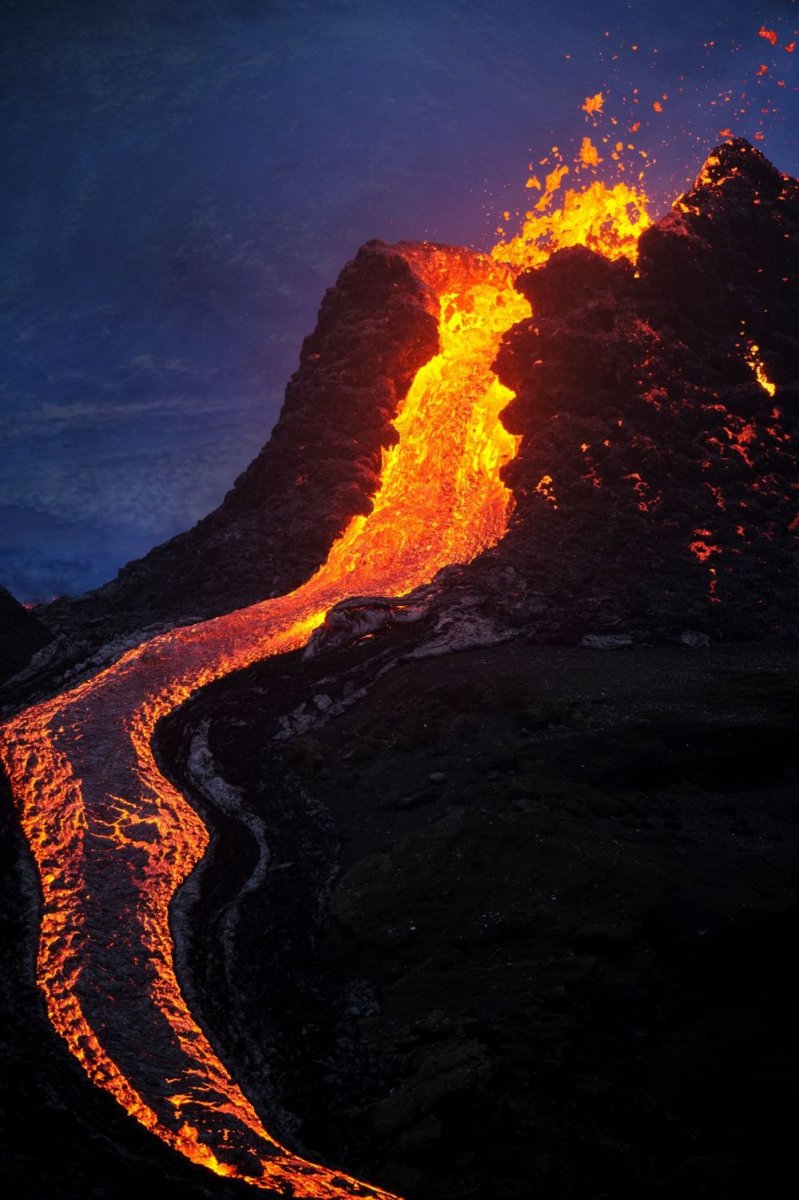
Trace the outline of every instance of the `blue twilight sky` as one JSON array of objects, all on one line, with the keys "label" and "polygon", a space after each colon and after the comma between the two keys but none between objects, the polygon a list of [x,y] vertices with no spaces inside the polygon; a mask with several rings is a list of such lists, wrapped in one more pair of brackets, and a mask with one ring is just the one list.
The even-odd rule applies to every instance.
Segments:
[{"label": "blue twilight sky", "polygon": [[[0,0],[0,233],[3,269],[0,278],[0,580],[25,600],[84,590],[110,578],[125,561],[190,524],[214,506],[266,438],[325,288],[365,239],[429,239],[489,248],[502,212],[524,206],[528,166],[557,144],[569,159],[586,132],[595,138],[641,124],[632,141],[649,154],[648,187],[662,207],[692,178],[724,128],[751,139],[784,171],[799,174],[799,53],[786,50],[799,34],[799,5],[793,0],[766,2],[585,0]],[[597,129],[580,109],[583,98],[602,89],[607,101]]]}]

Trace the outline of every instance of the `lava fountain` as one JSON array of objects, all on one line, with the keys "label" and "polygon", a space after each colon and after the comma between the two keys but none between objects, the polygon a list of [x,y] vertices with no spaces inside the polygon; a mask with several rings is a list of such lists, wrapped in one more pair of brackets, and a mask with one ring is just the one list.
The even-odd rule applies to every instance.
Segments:
[{"label": "lava fountain", "polygon": [[378,1189],[292,1154],[271,1135],[187,1008],[175,971],[168,909],[175,892],[205,853],[209,835],[198,814],[158,770],[150,744],[157,722],[205,684],[260,659],[301,647],[334,604],[354,595],[401,595],[430,580],[447,563],[466,563],[504,534],[512,499],[501,478],[501,468],[515,453],[518,441],[503,428],[499,415],[511,396],[490,370],[502,335],[531,311],[513,286],[514,270],[541,262],[557,247],[583,243],[614,257],[634,250],[635,236],[647,223],[642,196],[628,189],[594,184],[583,193],[567,193],[562,209],[552,210],[551,197],[561,180],[553,177],[519,238],[494,248],[493,257],[468,255],[444,247],[404,246],[399,249],[439,299],[440,353],[418,371],[395,422],[399,440],[384,456],[381,484],[370,515],[354,517],[315,576],[292,593],[195,625],[171,630],[123,654],[115,663],[72,689],[23,712],[0,731],[0,751],[40,877],[43,899],[37,974],[51,1021],[94,1083],[111,1093],[131,1115],[180,1153],[218,1173],[296,1197],[386,1196]]}]

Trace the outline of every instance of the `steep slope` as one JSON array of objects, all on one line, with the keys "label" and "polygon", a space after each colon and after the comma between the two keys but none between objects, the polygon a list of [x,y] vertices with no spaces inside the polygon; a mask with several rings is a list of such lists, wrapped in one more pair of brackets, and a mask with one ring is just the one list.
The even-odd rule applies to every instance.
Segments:
[{"label": "steep slope", "polygon": [[[420,1200],[606,1196],[744,1200],[772,1190],[790,1158],[788,1114],[797,1051],[784,946],[796,927],[796,647],[706,646],[711,639],[794,638],[797,349],[798,189],[743,143],[721,147],[671,214],[642,237],[638,269],[570,249],[518,280],[535,313],[508,333],[498,363],[502,380],[518,393],[503,418],[521,445],[503,473],[517,500],[508,534],[467,567],[452,567],[411,597],[415,623],[399,622],[410,603],[360,597],[333,610],[303,661],[271,662],[213,686],[162,729],[162,751],[175,766],[202,746],[207,776],[193,781],[203,804],[213,809],[213,778],[232,784],[269,828],[277,866],[261,887],[235,898],[242,833],[226,825],[225,890],[206,885],[204,914],[219,929],[237,907],[236,938],[220,950],[193,939],[193,959],[211,1022],[245,1063],[248,1035],[268,1050],[288,1106],[303,1118],[303,1136],[339,1157],[379,1164],[378,1181]],[[610,658],[597,649],[658,640],[678,645],[636,648]],[[446,649],[510,636],[516,640],[452,655]],[[290,1051],[301,1030],[312,1062]],[[586,637],[586,647],[535,646]]]},{"label": "steep slope", "polygon": [[187,800],[159,770],[151,745],[157,724],[201,687],[263,659],[302,647],[330,607],[351,596],[371,592],[402,595],[429,581],[444,564],[468,561],[505,532],[510,495],[499,478],[499,469],[517,447],[498,420],[509,395],[489,369],[501,334],[527,309],[502,266],[462,251],[422,247],[410,250],[438,303],[441,351],[417,372],[396,420],[396,444],[385,459],[371,513],[353,517],[318,571],[301,586],[282,596],[150,638],[71,688],[26,709],[0,729],[0,752],[38,871],[43,899],[36,974],[52,1022],[93,1082],[113,1095],[129,1114],[178,1152],[220,1175],[245,1180],[262,1189],[315,1199],[378,1194],[375,1189],[300,1156],[275,1135],[281,1119],[267,1087],[258,1109],[235,1081],[194,1016],[179,978],[181,905],[173,897],[204,857],[210,841],[207,827]]},{"label": "steep slope", "polygon": [[317,568],[353,514],[367,512],[378,485],[382,451],[397,440],[391,422],[419,367],[438,351],[438,302],[403,251],[376,241],[367,244],[345,268],[322,302],[316,329],[303,343],[299,368],[287,386],[284,406],[269,440],[218,508],[193,528],[125,567],[114,581],[85,597],[57,602],[42,610],[42,618],[53,628],[86,637],[95,642],[155,623],[179,623],[202,619],[293,589]]}]

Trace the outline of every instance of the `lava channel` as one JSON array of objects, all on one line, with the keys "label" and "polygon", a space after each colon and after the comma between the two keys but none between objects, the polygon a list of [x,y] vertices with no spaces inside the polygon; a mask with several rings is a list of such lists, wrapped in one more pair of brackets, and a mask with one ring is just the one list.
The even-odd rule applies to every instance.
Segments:
[{"label": "lava channel", "polygon": [[[401,595],[430,580],[446,564],[467,562],[503,535],[512,499],[499,474],[518,446],[498,419],[511,394],[490,371],[501,337],[512,325],[530,315],[528,303],[513,289],[513,273],[501,262],[440,247],[401,247],[440,301],[440,353],[419,370],[395,422],[400,439],[385,455],[380,488],[369,516],[355,516],[313,578],[288,595],[157,636],[71,690],[25,711],[0,730],[0,751],[41,880],[43,900],[37,974],[52,1023],[95,1084],[110,1092],[131,1115],[180,1153],[215,1172],[296,1197],[388,1196],[385,1192],[294,1155],[269,1133],[252,1104],[230,1075],[186,1005],[175,972],[168,908],[176,891],[205,853],[209,834],[195,810],[159,771],[150,745],[156,723],[205,684],[261,659],[301,647],[334,604],[357,595]],[[546,227],[545,248],[529,240],[529,264],[549,256],[556,231]],[[613,226],[600,198],[589,215],[597,228]],[[586,240],[585,229],[572,221],[561,245]],[[618,238],[608,248],[613,257],[620,253]],[[514,242],[513,267],[521,266]]]}]

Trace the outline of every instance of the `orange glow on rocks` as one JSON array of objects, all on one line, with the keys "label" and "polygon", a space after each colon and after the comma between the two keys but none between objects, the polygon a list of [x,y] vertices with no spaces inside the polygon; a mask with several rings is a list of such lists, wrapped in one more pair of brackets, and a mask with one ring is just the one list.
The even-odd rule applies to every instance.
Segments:
[{"label": "orange glow on rocks", "polygon": [[[370,515],[354,517],[317,573],[296,591],[202,623],[168,631],[125,653],[111,667],[12,719],[0,732],[0,752],[41,878],[42,914],[37,973],[52,1023],[93,1082],[113,1095],[128,1113],[179,1153],[217,1173],[295,1197],[387,1196],[384,1192],[294,1155],[269,1133],[256,1109],[230,1075],[184,1001],[174,967],[170,907],[174,894],[205,854],[209,835],[199,815],[158,769],[150,743],[159,720],[208,683],[264,658],[302,647],[333,605],[355,595],[402,595],[428,581],[447,564],[467,562],[504,535],[511,501],[499,471],[516,453],[518,440],[504,429],[499,414],[512,396],[490,370],[504,332],[530,314],[529,304],[513,287],[514,272],[542,262],[556,249],[581,243],[615,258],[635,254],[636,237],[649,223],[643,196],[621,184],[611,188],[595,182],[582,193],[566,191],[560,210],[550,204],[567,168],[556,168],[547,179],[543,206],[527,216],[522,233],[484,257],[433,246],[402,246],[402,253],[439,300],[440,353],[419,370],[395,421],[399,440],[384,456],[381,484]],[[546,474],[536,489],[557,508],[553,479]]]},{"label": "orange glow on rocks", "polygon": [[556,509],[558,506],[552,477],[548,474],[543,476],[536,485],[535,490],[538,493],[550,504]]},{"label": "orange glow on rocks", "polygon": [[713,535],[708,529],[695,529],[694,534],[695,540],[692,541],[689,548],[700,562],[705,562],[714,554],[720,554],[722,548],[709,540]]}]

